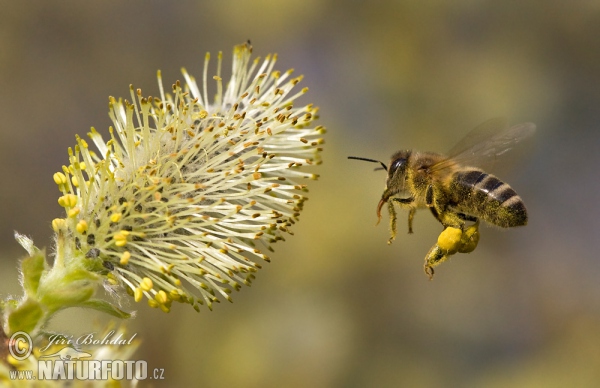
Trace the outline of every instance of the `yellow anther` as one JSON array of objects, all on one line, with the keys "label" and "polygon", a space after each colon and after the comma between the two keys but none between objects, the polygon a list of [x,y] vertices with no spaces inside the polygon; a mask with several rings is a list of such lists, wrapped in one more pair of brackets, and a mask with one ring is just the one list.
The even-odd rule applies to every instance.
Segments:
[{"label": "yellow anther", "polygon": [[131,254],[129,251],[125,251],[121,256],[120,260],[120,264],[123,265],[127,265],[129,260],[131,256]]},{"label": "yellow anther", "polygon": [[160,304],[159,306],[162,311],[166,313],[169,313],[170,311],[170,305],[168,304]]},{"label": "yellow anther", "polygon": [[58,233],[60,230],[64,230],[66,227],[66,220],[61,218],[57,218],[52,221],[52,227],[54,231]]},{"label": "yellow anther", "polygon": [[127,242],[128,231],[122,231],[124,230],[117,232],[113,237],[116,246],[121,247],[126,246]]},{"label": "yellow anther", "polygon": [[59,197],[58,201],[59,205],[66,208],[69,207],[69,208],[73,207],[77,204],[77,200],[78,200],[77,196],[73,194],[68,194],[63,196]]},{"label": "yellow anther", "polygon": [[153,287],[153,283],[151,279],[147,277],[144,277],[142,280],[141,284],[140,282],[140,288],[144,291],[150,291]]},{"label": "yellow anther", "polygon": [[64,185],[67,183],[67,178],[64,173],[58,172],[53,175],[54,182],[59,186]]},{"label": "yellow anther", "polygon": [[118,282],[112,273],[108,273],[106,276],[109,283],[113,285],[117,285],[118,283]]},{"label": "yellow anther", "polygon": [[118,231],[113,237],[114,240],[125,240],[127,239],[127,235],[122,233],[122,231]]},{"label": "yellow anther", "polygon": [[168,303],[170,300],[168,296],[165,292],[164,290],[160,290],[155,296],[155,300],[160,303],[163,304]]},{"label": "yellow anther", "polygon": [[76,226],[76,228],[77,232],[81,234],[85,233],[88,229],[88,224],[86,220],[80,220]]},{"label": "yellow anther", "polygon": [[142,289],[138,287],[138,288],[135,289],[134,294],[134,298],[135,302],[139,302],[141,301],[143,297],[143,293]]},{"label": "yellow anther", "polygon": [[69,218],[73,218],[77,216],[80,212],[81,209],[79,207],[75,207],[71,209],[67,212],[67,214]]},{"label": "yellow anther", "polygon": [[177,301],[181,299],[181,296],[178,290],[174,289],[170,291],[169,294],[170,299],[173,300]]}]

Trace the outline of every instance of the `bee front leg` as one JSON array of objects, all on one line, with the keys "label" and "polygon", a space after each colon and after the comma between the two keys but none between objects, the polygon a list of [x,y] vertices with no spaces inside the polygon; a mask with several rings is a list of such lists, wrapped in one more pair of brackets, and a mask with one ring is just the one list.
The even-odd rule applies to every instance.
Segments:
[{"label": "bee front leg", "polygon": [[408,228],[408,233],[411,234],[413,233],[412,224],[416,210],[416,209],[413,204],[414,202],[414,198],[410,197],[411,198],[392,198],[392,202],[393,201],[397,202],[400,206],[404,208],[409,207]]},{"label": "bee front leg", "polygon": [[388,241],[388,245],[391,245],[393,240],[395,239],[397,232],[397,214],[394,207],[394,201],[389,201],[388,204],[388,211],[390,218],[390,238]]}]

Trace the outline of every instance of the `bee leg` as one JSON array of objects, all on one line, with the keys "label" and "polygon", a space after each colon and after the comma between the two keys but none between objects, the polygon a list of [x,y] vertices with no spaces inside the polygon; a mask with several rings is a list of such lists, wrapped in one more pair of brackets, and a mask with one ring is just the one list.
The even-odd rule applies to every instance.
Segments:
[{"label": "bee leg", "polygon": [[479,222],[478,218],[462,213],[457,213],[457,216],[464,221],[475,222]]},{"label": "bee leg", "polygon": [[416,212],[416,208],[413,206],[414,200],[411,196],[410,198],[392,198],[392,202],[393,201],[397,202],[400,206],[405,208],[409,207],[408,229],[408,233],[411,234],[413,233],[412,224],[413,219]]},{"label": "bee leg", "polygon": [[426,192],[426,205],[431,208],[435,207],[434,206],[433,201],[434,200],[433,185],[429,185]]},{"label": "bee leg", "polygon": [[469,253],[475,250],[478,244],[480,235],[478,230],[479,224],[479,219],[474,224],[466,229],[462,235],[460,245],[458,252],[463,253]]},{"label": "bee leg", "polygon": [[425,258],[424,270],[430,281],[433,279],[434,271],[434,267],[440,264],[448,259],[448,253],[441,249],[436,243],[429,251]]},{"label": "bee leg", "polygon": [[451,205],[450,206],[444,192],[438,190],[437,194],[434,193],[435,188],[433,185],[429,185],[426,192],[426,203],[434,217],[445,227],[451,227],[464,229],[465,221],[472,219],[476,220],[477,219],[462,213],[457,213]]},{"label": "bee leg", "polygon": [[430,210],[433,215],[438,221],[442,223],[442,221],[438,212],[436,208],[434,207],[429,207]]},{"label": "bee leg", "polygon": [[393,201],[389,201],[388,204],[388,211],[390,218],[390,238],[388,241],[388,245],[391,245],[393,240],[395,239],[397,232],[397,214],[394,207]]},{"label": "bee leg", "polygon": [[444,223],[443,217],[444,213],[443,209],[438,209],[439,204],[434,203],[434,191],[433,185],[429,185],[426,192],[426,204],[435,218],[441,223],[445,226],[449,226]]},{"label": "bee leg", "polygon": [[[438,220],[445,228],[449,227],[458,228],[464,230],[466,221],[470,221],[470,219],[465,220],[463,217],[472,218],[461,213],[456,213],[450,210],[443,210],[433,207],[429,209]],[[475,220],[477,218],[473,218]]]},{"label": "bee leg", "polygon": [[416,210],[415,208],[411,208],[409,212],[408,223],[408,233],[411,234],[413,233],[412,224]]},{"label": "bee leg", "polygon": [[433,268],[445,261],[451,256],[455,254],[462,248],[469,248],[463,244],[463,237],[465,242],[469,242],[461,228],[451,227],[445,227],[441,234],[438,237],[437,243],[430,249],[425,259],[424,270],[431,280],[434,272]]}]

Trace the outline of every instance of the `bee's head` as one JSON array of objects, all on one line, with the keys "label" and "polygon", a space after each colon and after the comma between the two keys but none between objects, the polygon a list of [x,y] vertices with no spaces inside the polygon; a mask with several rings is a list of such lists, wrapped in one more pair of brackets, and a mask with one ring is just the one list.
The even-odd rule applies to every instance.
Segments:
[{"label": "bee's head", "polygon": [[388,175],[386,183],[386,187],[377,208],[377,215],[380,220],[381,216],[381,209],[383,204],[387,202],[389,198],[405,190],[405,185],[408,160],[411,154],[411,150],[402,150],[404,151],[399,151],[392,155],[391,161],[389,167],[382,162],[378,160],[360,157],[349,156],[349,159],[361,160],[370,162],[379,163],[382,167],[377,169],[384,169],[387,171]]},{"label": "bee's head", "polygon": [[381,217],[381,209],[383,204],[387,202],[389,198],[405,190],[406,174],[407,172],[408,160],[411,154],[411,150],[401,150],[392,155],[390,164],[387,169],[388,175],[386,182],[386,188],[383,193],[377,208],[377,215],[380,220]]},{"label": "bee's head", "polygon": [[386,183],[386,189],[382,198],[386,200],[390,197],[405,190],[405,185],[408,162],[411,152],[409,149],[396,152],[392,157],[388,170],[388,175]]}]

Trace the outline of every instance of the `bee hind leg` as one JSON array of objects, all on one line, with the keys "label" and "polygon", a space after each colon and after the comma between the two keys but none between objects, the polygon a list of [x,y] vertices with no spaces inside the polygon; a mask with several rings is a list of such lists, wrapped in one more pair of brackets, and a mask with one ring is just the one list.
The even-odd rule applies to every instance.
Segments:
[{"label": "bee hind leg", "polygon": [[434,268],[449,258],[449,254],[442,249],[436,244],[429,250],[425,258],[424,270],[429,279],[432,280],[434,275]]},{"label": "bee hind leg", "polygon": [[427,207],[429,208],[432,214],[442,225],[446,227],[451,225],[447,224],[445,221],[446,212],[444,208],[440,207],[439,203],[434,202],[434,189],[433,185],[429,185],[426,192],[426,199],[425,197]]}]

